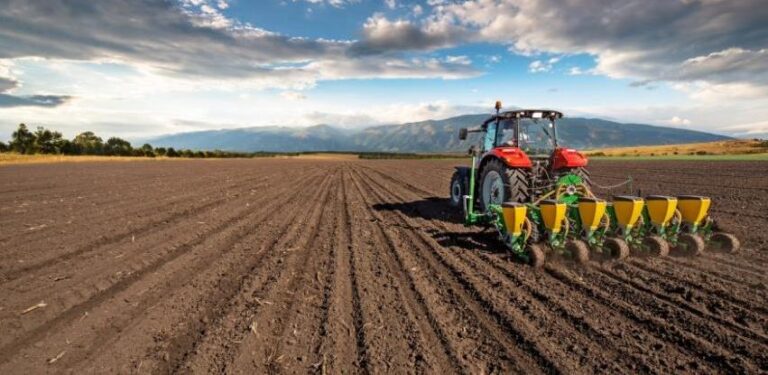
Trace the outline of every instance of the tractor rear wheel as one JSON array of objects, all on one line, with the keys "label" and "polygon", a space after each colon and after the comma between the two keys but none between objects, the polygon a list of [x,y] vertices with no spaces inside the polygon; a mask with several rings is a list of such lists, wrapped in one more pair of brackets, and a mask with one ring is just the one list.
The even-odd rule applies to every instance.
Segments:
[{"label": "tractor rear wheel", "polygon": [[586,168],[582,167],[575,167],[577,168],[572,168],[567,170],[567,173],[573,174],[581,178],[583,182],[584,185],[591,189],[592,187],[591,185],[590,174]]},{"label": "tractor rear wheel", "polygon": [[679,234],[677,247],[675,249],[679,254],[689,256],[696,256],[700,255],[703,251],[705,247],[705,243],[701,237],[693,234],[687,233]]},{"label": "tractor rear wheel", "polygon": [[463,196],[467,194],[467,188],[460,173],[458,172],[454,172],[450,184],[450,203],[452,207],[458,207],[462,205]]},{"label": "tractor rear wheel", "polygon": [[482,212],[486,212],[490,204],[500,205],[505,202],[517,202],[522,203],[528,201],[529,197],[529,188],[528,173],[523,169],[509,168],[498,160],[490,160],[483,168],[482,175],[480,179],[479,190],[480,197],[479,202]]}]

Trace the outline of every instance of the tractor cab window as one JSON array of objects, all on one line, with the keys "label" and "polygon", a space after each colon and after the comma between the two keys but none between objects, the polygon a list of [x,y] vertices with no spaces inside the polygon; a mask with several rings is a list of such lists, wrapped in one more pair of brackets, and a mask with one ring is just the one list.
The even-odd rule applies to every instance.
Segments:
[{"label": "tractor cab window", "polygon": [[550,156],[554,150],[556,145],[554,140],[555,134],[554,126],[553,122],[547,119],[520,119],[520,126],[519,147],[530,156]]},{"label": "tractor cab window", "polygon": [[500,129],[496,141],[496,145],[499,147],[504,147],[508,146],[513,147],[517,147],[517,142],[515,132],[515,120],[512,119],[500,121]]}]

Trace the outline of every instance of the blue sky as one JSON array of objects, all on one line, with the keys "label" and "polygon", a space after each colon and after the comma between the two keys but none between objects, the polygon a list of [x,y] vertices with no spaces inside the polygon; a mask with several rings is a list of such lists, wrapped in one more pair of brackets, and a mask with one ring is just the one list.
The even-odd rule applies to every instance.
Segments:
[{"label": "blue sky", "polygon": [[768,10],[757,0],[643,0],[566,2],[553,0],[406,1],[402,0],[149,0],[142,2],[126,0],[10,0],[0,11],[0,139],[6,139],[18,123],[61,129],[69,137],[87,129],[108,136],[135,138],[192,130],[270,125],[305,126],[322,123],[352,128],[370,125],[443,118],[466,113],[489,112],[496,99],[510,106],[555,108],[573,116],[587,116],[696,129],[738,136],[768,135]]}]

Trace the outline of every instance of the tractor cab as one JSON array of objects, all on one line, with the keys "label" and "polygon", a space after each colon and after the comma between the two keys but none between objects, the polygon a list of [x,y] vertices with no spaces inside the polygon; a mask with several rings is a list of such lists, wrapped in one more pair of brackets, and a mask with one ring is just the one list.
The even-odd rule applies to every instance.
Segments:
[{"label": "tractor cab", "polygon": [[550,157],[557,146],[555,120],[562,117],[562,113],[551,111],[513,111],[503,113],[486,120],[480,129],[484,132],[482,147],[482,152],[488,152],[497,147],[515,147],[519,148],[531,157]]}]

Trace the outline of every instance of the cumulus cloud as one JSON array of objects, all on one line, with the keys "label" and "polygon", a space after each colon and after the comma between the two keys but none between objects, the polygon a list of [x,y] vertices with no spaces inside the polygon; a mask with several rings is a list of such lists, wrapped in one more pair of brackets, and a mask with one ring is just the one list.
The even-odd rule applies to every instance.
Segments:
[{"label": "cumulus cloud", "polygon": [[19,82],[14,79],[4,77],[0,77],[0,93],[3,93],[11,90],[17,87]]},{"label": "cumulus cloud", "polygon": [[[763,89],[751,91],[763,96],[768,85],[768,22],[768,9],[762,0],[727,1],[723,0],[590,0],[565,2],[557,0],[476,0],[461,2],[435,1],[429,24],[442,24],[444,38],[425,38],[430,35],[426,26],[412,31],[400,23],[401,35],[414,35],[420,43],[404,44],[404,48],[431,49],[468,42],[482,41],[506,44],[516,53],[530,55],[542,53],[571,54],[587,53],[595,56],[597,64],[594,73],[615,77],[649,81],[688,82],[701,81],[711,85],[725,85],[716,90],[727,94],[737,84]],[[394,29],[393,25],[380,20],[374,24],[383,30]],[[539,71],[546,69],[543,60],[531,68]],[[388,41],[387,46],[397,46],[396,42]],[[748,91],[741,87],[740,92]]]},{"label": "cumulus cloud", "polygon": [[686,126],[691,125],[691,121],[688,119],[677,116],[674,116],[668,120],[664,121],[667,123],[674,126]]},{"label": "cumulus cloud", "polygon": [[[28,95],[24,96],[12,95],[10,92],[19,87],[20,83],[13,77],[6,77],[0,76],[0,108],[19,107],[27,107],[31,106],[38,107],[55,107],[64,104],[70,100],[71,96],[53,95]],[[10,68],[5,65],[0,66],[0,74],[10,75]]]},{"label": "cumulus cloud", "polygon": [[547,72],[551,71],[554,66],[561,58],[554,57],[547,60],[535,60],[529,64],[529,72],[534,73]]},{"label": "cumulus cloud", "polygon": [[[361,0],[292,0],[295,2],[302,1],[313,4],[323,4],[338,8],[343,8],[350,4],[359,3]],[[389,1],[394,1],[392,0],[386,0]]]},{"label": "cumulus cloud", "polygon": [[[228,6],[226,2],[211,0],[181,0],[174,2],[159,0],[134,1],[128,0],[57,0],[43,1],[9,0],[0,9],[0,59],[35,57],[81,61],[113,61],[147,68],[164,75],[179,77],[240,80],[247,79],[274,81],[279,80],[285,87],[288,82],[297,81],[302,85],[311,85],[313,80],[323,78],[324,72],[311,69],[343,62],[350,57],[350,50],[355,43],[351,41],[300,38],[281,35],[230,19],[220,12]],[[414,74],[408,74],[408,63],[403,59],[398,76],[421,76],[440,77],[444,71],[454,78],[456,70],[449,66],[438,68],[428,75],[421,64],[414,65]],[[348,77],[369,76],[383,69],[377,66],[366,66],[365,63],[379,63],[374,59],[363,59],[354,63],[355,71]],[[343,5],[349,1],[330,0],[329,5]],[[333,75],[337,77],[345,77],[344,72],[336,70]]]},{"label": "cumulus cloud", "polygon": [[70,96],[50,95],[41,95],[17,96],[6,94],[0,94],[0,108],[17,107],[56,107],[66,103],[72,99]]},{"label": "cumulus cloud", "polygon": [[280,93],[280,95],[283,99],[291,101],[298,101],[305,100],[307,96],[300,92],[294,91],[284,91]]},{"label": "cumulus cloud", "polygon": [[331,113],[315,111],[304,115],[309,124],[328,124],[345,127],[356,127],[389,124],[399,124],[429,120],[442,119],[465,114],[488,112],[488,108],[476,106],[458,105],[439,100],[430,102],[414,103],[397,103],[367,108],[365,112],[359,111],[352,111]]},{"label": "cumulus cloud", "polygon": [[409,59],[399,58],[392,58],[385,56],[370,56],[361,58],[338,61],[319,61],[308,64],[307,69],[311,71],[322,72],[320,76],[326,80],[341,79],[351,77],[372,79],[387,78],[393,79],[398,78],[427,78],[437,76],[447,79],[457,79],[475,76],[479,74],[470,64],[469,60],[464,56],[449,56],[445,58],[413,58]]},{"label": "cumulus cloud", "polygon": [[367,19],[363,29],[363,39],[354,45],[352,50],[360,54],[372,54],[399,51],[419,50],[423,51],[449,47],[464,39],[463,30],[456,27],[449,22],[434,22],[418,23],[410,20],[402,19],[391,20],[378,13]]}]

